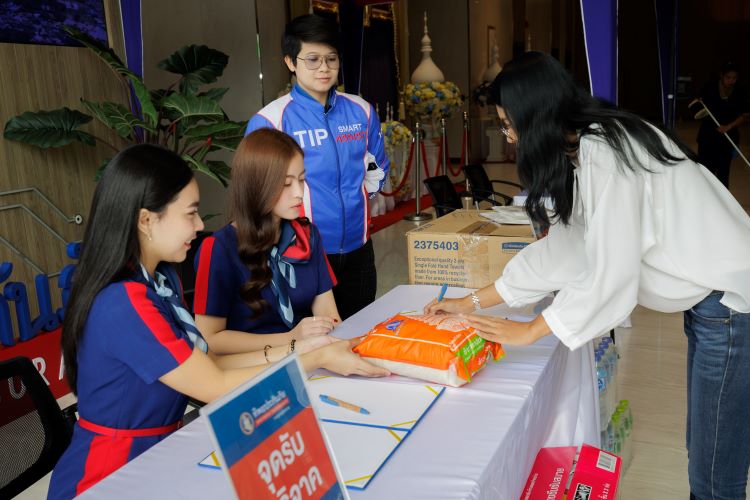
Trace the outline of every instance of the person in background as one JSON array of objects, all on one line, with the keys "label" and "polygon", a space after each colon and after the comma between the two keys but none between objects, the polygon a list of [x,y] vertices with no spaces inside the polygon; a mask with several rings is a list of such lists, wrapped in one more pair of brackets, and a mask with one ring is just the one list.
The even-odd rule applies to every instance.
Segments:
[{"label": "person in background", "polygon": [[[126,148],[110,162],[96,188],[83,241],[82,255],[77,266],[62,328],[62,349],[68,384],[78,396],[79,419],[75,426],[71,443],[58,462],[52,474],[47,498],[68,499],[80,494],[179,428],[189,396],[208,403],[261,372],[264,366],[229,369],[244,364],[241,355],[218,357],[209,352],[189,313],[183,307],[179,282],[169,263],[184,261],[191,242],[204,225],[198,213],[199,191],[191,169],[177,154],[158,146],[143,144]],[[339,341],[300,356],[306,371],[322,366],[341,374],[383,375],[388,372],[367,363],[350,351],[355,341]]]},{"label": "person in background", "polygon": [[727,62],[722,67],[718,81],[714,80],[706,84],[702,90],[699,97],[721,125],[717,127],[711,116],[707,116],[702,119],[697,138],[699,162],[708,168],[725,186],[729,188],[729,176],[731,162],[735,155],[735,150],[725,136],[725,132],[738,147],[740,137],[739,128],[746,120],[750,111],[750,104],[741,88],[737,86],[738,74],[738,67],[731,62]]},{"label": "person in background", "polygon": [[[462,313],[483,338],[505,344],[530,344],[552,333],[570,349],[578,348],[622,322],[638,304],[663,312],[684,311],[684,328],[688,341],[688,382],[687,442],[691,499],[745,499],[750,453],[750,432],[746,423],[750,407],[750,217],[728,191],[679,141],[636,116],[600,102],[576,84],[560,63],[545,53],[529,52],[508,63],[493,84],[492,94],[501,121],[518,147],[518,176],[529,191],[525,211],[535,222],[550,222],[542,198],[549,194],[555,209],[548,235],[524,248],[508,263],[498,281],[462,298],[433,301],[425,306],[425,313]],[[504,302],[512,307],[537,302],[551,292],[557,292],[550,306],[528,324],[473,313],[477,310]]]},{"label": "person in background", "polygon": [[344,320],[373,301],[376,293],[377,279],[372,242],[370,238],[368,200],[382,188],[389,165],[384,149],[379,120],[372,106],[361,97],[335,91],[340,64],[338,33],[335,23],[317,15],[306,15],[295,18],[286,26],[282,41],[282,50],[287,67],[297,78],[290,93],[273,101],[249,120],[246,133],[266,127],[282,130],[294,138],[305,152],[306,188],[300,213],[318,226],[324,247],[338,283],[332,290],[341,316]]},{"label": "person in background", "polygon": [[196,277],[194,308],[197,326],[213,351],[224,354],[255,351],[257,365],[280,358],[292,351],[305,352],[334,341],[329,334],[335,325],[341,321],[332,291],[335,281],[326,257],[318,230],[308,219],[299,217],[299,209],[302,204],[306,174],[302,149],[289,135],[275,129],[261,128],[247,135],[240,143],[233,159],[229,201],[230,223],[203,241],[195,259]]}]

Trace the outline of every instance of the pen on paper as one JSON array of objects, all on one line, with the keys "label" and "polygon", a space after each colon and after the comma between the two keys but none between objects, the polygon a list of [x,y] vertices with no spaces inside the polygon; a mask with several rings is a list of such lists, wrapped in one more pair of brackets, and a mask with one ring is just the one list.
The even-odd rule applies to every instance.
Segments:
[{"label": "pen on paper", "polygon": [[326,395],[322,394],[319,397],[322,402],[329,404],[333,406],[337,406],[362,414],[368,415],[371,413],[363,407]]},{"label": "pen on paper", "polygon": [[443,299],[448,287],[448,284],[443,284],[441,288],[440,292],[437,298],[437,302],[439,302]]}]

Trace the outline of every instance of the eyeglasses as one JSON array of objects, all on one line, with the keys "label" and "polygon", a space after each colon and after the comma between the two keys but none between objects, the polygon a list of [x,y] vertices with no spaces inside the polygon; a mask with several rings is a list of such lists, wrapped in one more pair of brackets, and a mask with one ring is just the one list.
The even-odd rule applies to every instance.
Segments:
[{"label": "eyeglasses", "polygon": [[324,61],[329,69],[335,70],[339,68],[340,61],[338,54],[329,54],[325,56],[315,55],[309,55],[304,58],[298,57],[297,58],[305,61],[305,67],[309,70],[316,70],[320,68]]}]

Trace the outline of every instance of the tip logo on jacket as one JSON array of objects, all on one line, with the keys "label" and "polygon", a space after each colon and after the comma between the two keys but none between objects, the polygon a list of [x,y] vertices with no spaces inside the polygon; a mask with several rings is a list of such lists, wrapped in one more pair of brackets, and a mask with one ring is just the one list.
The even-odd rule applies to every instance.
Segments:
[{"label": "tip logo on jacket", "polygon": [[[328,138],[328,130],[318,128],[310,130],[311,129],[293,131],[292,135],[296,138],[302,149],[305,149],[308,145],[312,147],[320,146],[324,140]],[[305,137],[308,137],[309,141],[306,142]]]}]

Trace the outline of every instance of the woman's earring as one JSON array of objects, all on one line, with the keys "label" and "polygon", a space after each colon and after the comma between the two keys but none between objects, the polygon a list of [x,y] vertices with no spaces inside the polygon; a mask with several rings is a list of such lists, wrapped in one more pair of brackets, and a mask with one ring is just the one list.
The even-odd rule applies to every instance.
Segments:
[{"label": "woman's earring", "polygon": [[148,240],[151,241],[152,241],[152,236],[149,232],[148,236]]}]

